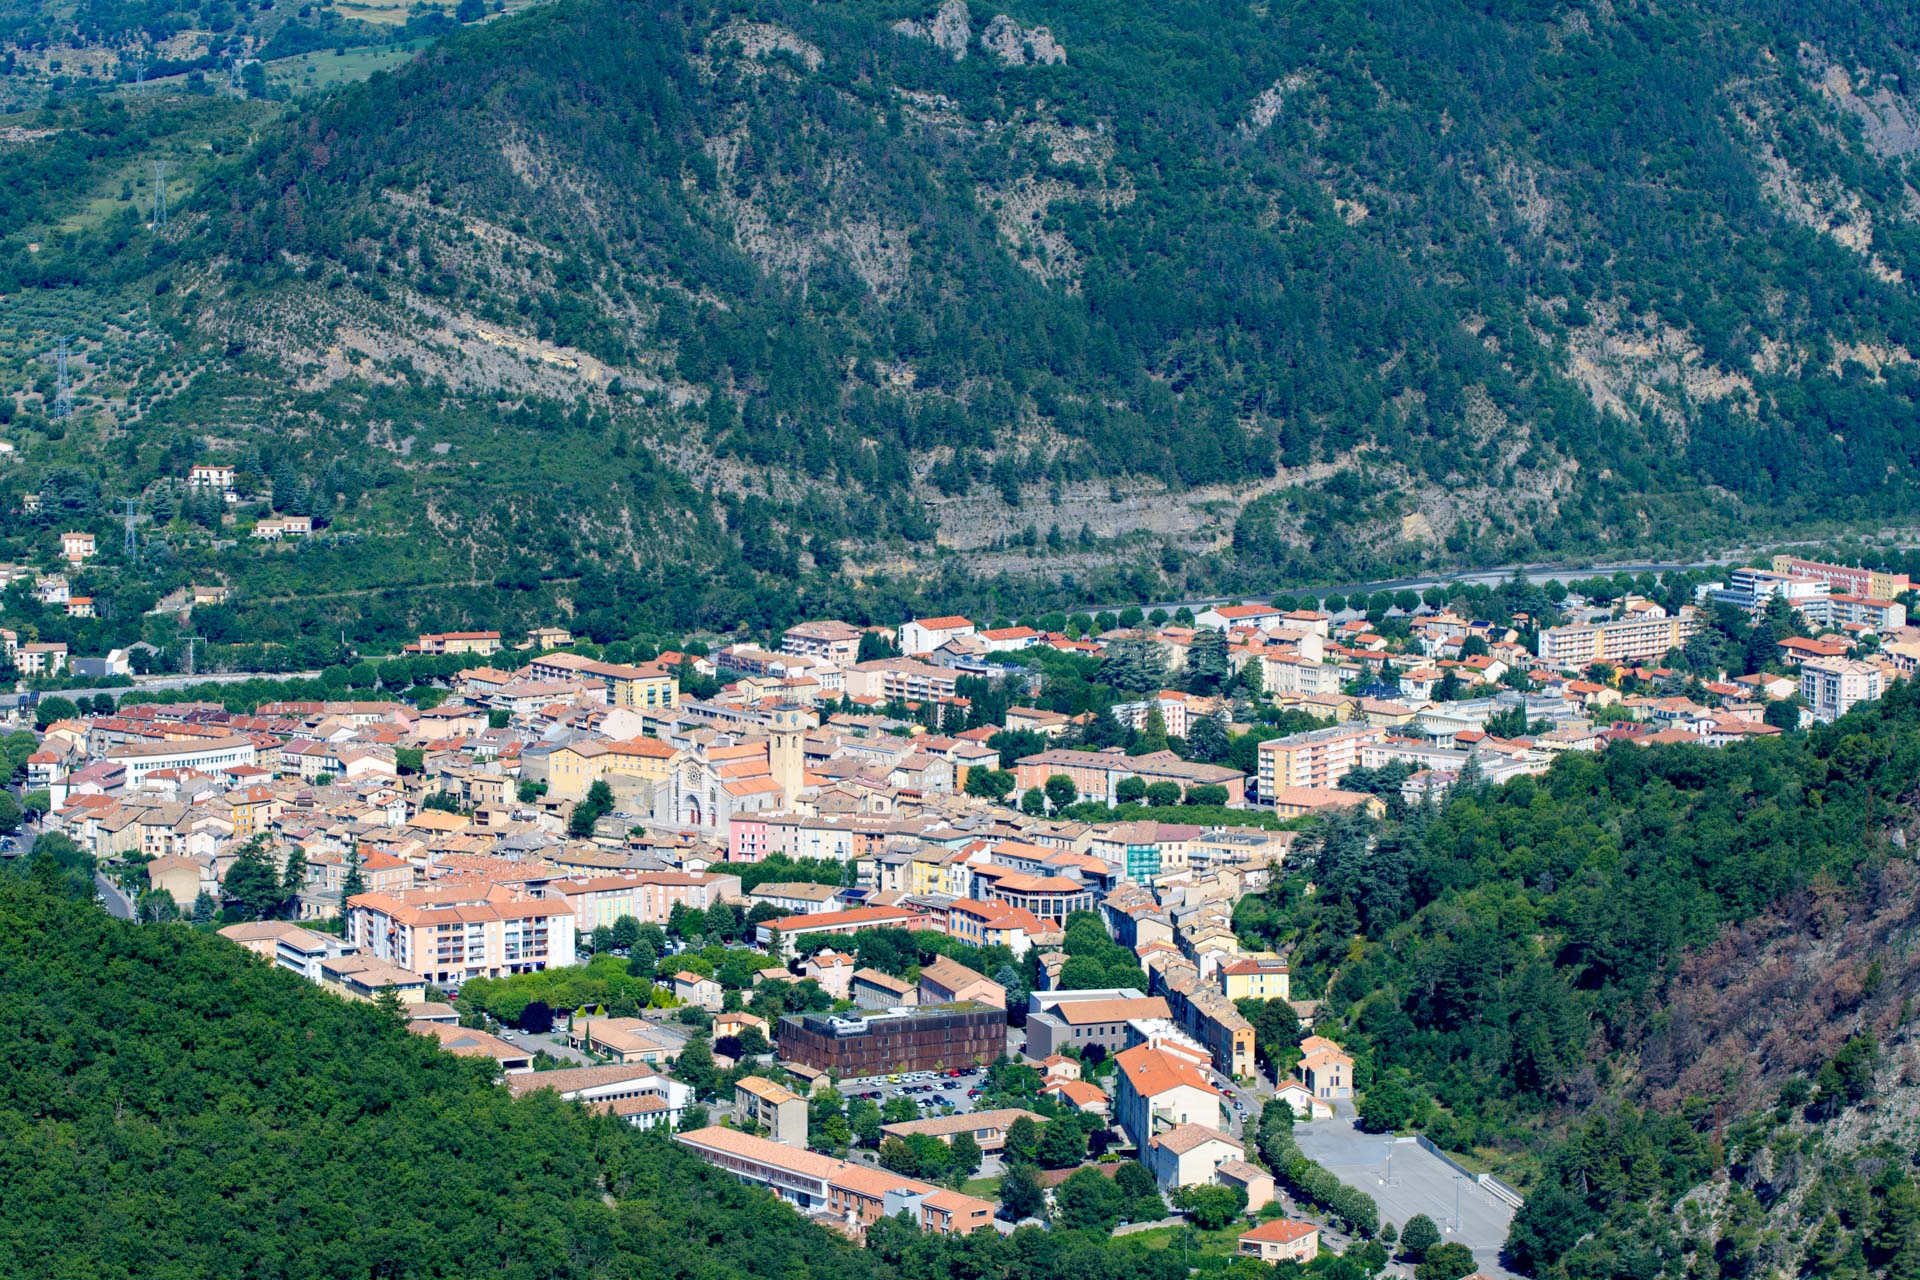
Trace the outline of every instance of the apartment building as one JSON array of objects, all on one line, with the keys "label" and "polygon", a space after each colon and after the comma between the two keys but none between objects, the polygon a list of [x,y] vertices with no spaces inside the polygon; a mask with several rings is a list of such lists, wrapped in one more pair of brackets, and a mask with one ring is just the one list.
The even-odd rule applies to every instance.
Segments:
[{"label": "apartment building", "polygon": [[371,892],[348,899],[347,938],[365,954],[404,968],[439,986],[455,986],[471,977],[496,977],[575,964],[575,912],[563,897],[525,897],[503,887],[440,886],[393,893]]},{"label": "apartment building", "polygon": [[138,789],[150,773],[166,770],[191,770],[216,775],[227,770],[256,764],[257,749],[253,739],[239,734],[208,739],[127,744],[107,751],[107,759],[126,768],[128,786]]},{"label": "apartment building", "polygon": [[900,652],[907,657],[934,651],[954,639],[975,635],[976,627],[970,620],[956,615],[937,618],[912,620],[902,626],[899,633]]},{"label": "apartment building", "polygon": [[863,629],[839,620],[821,620],[799,624],[785,631],[781,640],[781,652],[791,655],[820,658],[845,667],[857,659]]},{"label": "apartment building", "polygon": [[720,901],[738,901],[741,897],[740,877],[731,874],[683,872],[627,872],[596,876],[582,875],[546,882],[544,893],[564,900],[574,913],[577,930],[589,933],[602,926],[612,926],[623,916],[631,916],[640,923],[666,924],[675,906],[703,911]]},{"label": "apartment building", "polygon": [[1290,967],[1286,961],[1277,956],[1247,956],[1223,964],[1217,972],[1223,997],[1231,1001],[1250,998],[1259,1000],[1290,999]]},{"label": "apartment building", "polygon": [[937,701],[954,698],[961,673],[951,668],[937,667],[910,657],[880,659],[854,664],[847,668],[844,681],[846,695],[856,698],[874,698],[890,701]]},{"label": "apartment building", "polygon": [[1658,607],[1641,615],[1609,621],[1550,628],[1539,633],[1538,658],[1541,665],[1567,670],[1580,670],[1599,661],[1615,665],[1661,661],[1671,649],[1683,647],[1698,629],[1698,619],[1689,608],[1674,616],[1655,616]]},{"label": "apartment building", "polygon": [[763,1129],[768,1138],[779,1144],[803,1149],[807,1147],[809,1106],[806,1099],[781,1085],[760,1076],[747,1076],[736,1082],[732,1110],[735,1127],[750,1130]]},{"label": "apartment building", "polygon": [[1905,606],[1899,602],[1854,595],[1834,595],[1830,601],[1830,624],[1837,626],[1856,625],[1868,627],[1882,633],[1899,629],[1907,624],[1907,612]]},{"label": "apartment building", "polygon": [[1858,567],[1811,561],[1783,555],[1773,557],[1771,568],[1777,573],[1817,579],[1828,583],[1835,593],[1866,597],[1890,602],[1913,587],[1907,575]]},{"label": "apartment building", "polygon": [[1800,663],[1800,693],[1817,722],[1829,723],[1842,717],[1858,703],[1878,700],[1885,692],[1885,674],[1881,667],[1864,661],[1837,657],[1818,657]]},{"label": "apartment building", "polygon": [[992,1226],[994,1203],[881,1170],[828,1157],[722,1127],[714,1126],[674,1135],[674,1140],[690,1149],[708,1164],[770,1191],[812,1216],[834,1218],[857,1234],[880,1218],[905,1213],[923,1230],[945,1234],[965,1234]]},{"label": "apartment building", "polygon": [[1115,1055],[1120,1085],[1114,1111],[1122,1127],[1140,1151],[1146,1151],[1155,1137],[1188,1124],[1223,1132],[1223,1094],[1207,1080],[1195,1060],[1178,1049],[1141,1044]]},{"label": "apartment building", "polygon": [[1385,741],[1387,731],[1379,725],[1353,722],[1272,739],[1258,745],[1257,793],[1264,799],[1284,788],[1332,788],[1351,770],[1361,766],[1362,748]]}]

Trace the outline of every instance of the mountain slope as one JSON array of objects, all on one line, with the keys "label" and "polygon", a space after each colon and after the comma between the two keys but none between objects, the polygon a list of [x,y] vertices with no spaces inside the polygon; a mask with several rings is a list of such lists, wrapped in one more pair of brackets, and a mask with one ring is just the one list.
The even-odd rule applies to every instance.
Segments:
[{"label": "mountain slope", "polygon": [[[1011,14],[957,3],[668,5],[572,0],[453,37],[406,68],[302,111],[198,193],[194,214],[151,250],[168,269],[176,363],[199,351],[187,396],[161,396],[128,426],[144,441],[187,430],[280,457],[333,499],[329,516],[369,537],[429,535],[434,581],[490,579],[503,550],[537,578],[688,560],[819,597],[842,589],[836,571],[923,573],[944,548],[963,550],[975,575],[1113,575],[1147,591],[1377,575],[1425,562],[1606,554],[1906,517],[1914,508],[1914,245],[1912,22],[1736,0],[1667,4],[1024,4]],[[366,469],[351,504],[329,476]]]}]

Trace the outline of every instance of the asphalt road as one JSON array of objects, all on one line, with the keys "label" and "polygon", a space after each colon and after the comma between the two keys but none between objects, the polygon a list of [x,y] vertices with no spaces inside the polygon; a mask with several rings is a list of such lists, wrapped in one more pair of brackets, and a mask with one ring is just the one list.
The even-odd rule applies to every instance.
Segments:
[{"label": "asphalt road", "polygon": [[[1302,585],[1279,588],[1262,596],[1309,593],[1320,599],[1335,593],[1350,596],[1356,592],[1418,590],[1455,585],[1497,586],[1518,574],[1529,582],[1570,581],[1599,575],[1657,573],[1720,568],[1748,554],[1742,551],[1718,558],[1686,562],[1641,562],[1566,566],[1544,565],[1514,565],[1479,570],[1340,585]],[[1159,602],[1140,606],[1148,611],[1158,608],[1171,612],[1183,606],[1196,611],[1246,596]],[[1115,611],[1137,601],[1119,605],[1089,606]]]},{"label": "asphalt road", "polygon": [[104,875],[96,874],[95,880],[96,892],[104,901],[105,909],[116,918],[129,921],[134,918],[133,904],[118,887]]}]

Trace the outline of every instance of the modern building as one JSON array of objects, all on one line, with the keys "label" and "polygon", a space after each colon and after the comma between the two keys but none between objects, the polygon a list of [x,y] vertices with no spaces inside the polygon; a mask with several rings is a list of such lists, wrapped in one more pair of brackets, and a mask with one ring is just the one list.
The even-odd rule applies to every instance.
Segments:
[{"label": "modern building", "polygon": [[497,977],[572,965],[576,962],[574,913],[564,899],[521,896],[507,889],[444,884],[433,888],[360,894],[347,900],[347,938],[366,954],[405,968],[442,987],[456,986],[471,977]]},{"label": "modern building", "polygon": [[674,1135],[674,1140],[690,1149],[708,1164],[770,1191],[811,1216],[830,1219],[859,1234],[878,1219],[905,1213],[923,1230],[947,1234],[965,1234],[992,1226],[995,1203],[866,1166],[850,1163],[715,1125]]},{"label": "modern building", "polygon": [[1688,608],[1677,615],[1667,617],[1662,610],[1612,621],[1571,625],[1542,630],[1538,638],[1538,661],[1542,666],[1578,671],[1599,662],[1618,665],[1661,661],[1670,650],[1683,647],[1699,628],[1696,615]]},{"label": "modern building", "polygon": [[1063,1053],[1069,1046],[1083,1052],[1092,1045],[1112,1055],[1133,1044],[1132,1022],[1172,1018],[1167,1000],[1129,988],[1067,992],[1057,991],[1035,992],[1030,995],[1027,1029],[1029,1054],[1040,1059]]},{"label": "modern building", "polygon": [[255,765],[258,750],[253,739],[242,734],[211,738],[195,738],[182,741],[132,742],[110,749],[105,758],[126,768],[128,787],[138,789],[150,773],[167,770],[194,771],[216,775],[230,769]]},{"label": "modern building", "polygon": [[820,1014],[785,1015],[779,1020],[777,1041],[780,1058],[846,1077],[980,1065],[993,1061],[1006,1052],[1006,1010],[972,1002],[955,1004],[901,1009],[856,1016]]},{"label": "modern building", "polygon": [[1913,587],[1907,575],[1858,567],[1811,561],[1784,555],[1774,556],[1771,566],[1775,573],[1818,579],[1829,584],[1834,593],[1888,601],[1894,600]]},{"label": "modern building", "polygon": [[320,968],[323,961],[353,954],[357,947],[343,938],[307,929],[288,921],[261,921],[234,924],[221,928],[219,933],[257,955],[312,982],[321,982]]},{"label": "modern building", "polygon": [[1854,625],[1867,627],[1881,633],[1897,630],[1907,624],[1907,612],[1905,606],[1897,601],[1886,601],[1864,596],[1836,595],[1830,599],[1830,624],[1836,626]]},{"label": "modern building", "polygon": [[1383,727],[1366,723],[1351,722],[1265,741],[1258,745],[1257,792],[1264,799],[1282,788],[1333,788],[1350,771],[1360,766],[1362,747],[1384,741],[1387,735]]},{"label": "modern building", "polygon": [[508,1078],[508,1090],[518,1098],[543,1088],[555,1091],[563,1099],[604,1107],[635,1125],[677,1126],[684,1110],[694,1102],[694,1090],[688,1085],[664,1075],[648,1066],[615,1064],[543,1071]]},{"label": "modern building", "polygon": [[1800,693],[1817,722],[1829,723],[1843,716],[1857,704],[1877,700],[1885,692],[1885,672],[1877,665],[1849,658],[1824,657],[1805,660],[1800,665]]},{"label": "modern building", "polygon": [[809,1107],[806,1099],[781,1085],[759,1076],[747,1076],[736,1082],[733,1103],[733,1117],[736,1128],[762,1129],[773,1142],[804,1149],[807,1145]]}]

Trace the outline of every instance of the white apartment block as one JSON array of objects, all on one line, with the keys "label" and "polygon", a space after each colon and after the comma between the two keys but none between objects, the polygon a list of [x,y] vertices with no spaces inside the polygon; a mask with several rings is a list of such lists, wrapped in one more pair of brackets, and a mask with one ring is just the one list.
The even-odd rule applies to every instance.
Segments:
[{"label": "white apartment block", "polygon": [[1845,658],[1812,658],[1800,664],[1801,694],[1817,722],[1829,723],[1843,716],[1858,703],[1877,700],[1884,694],[1885,676],[1881,668],[1871,663]]}]

